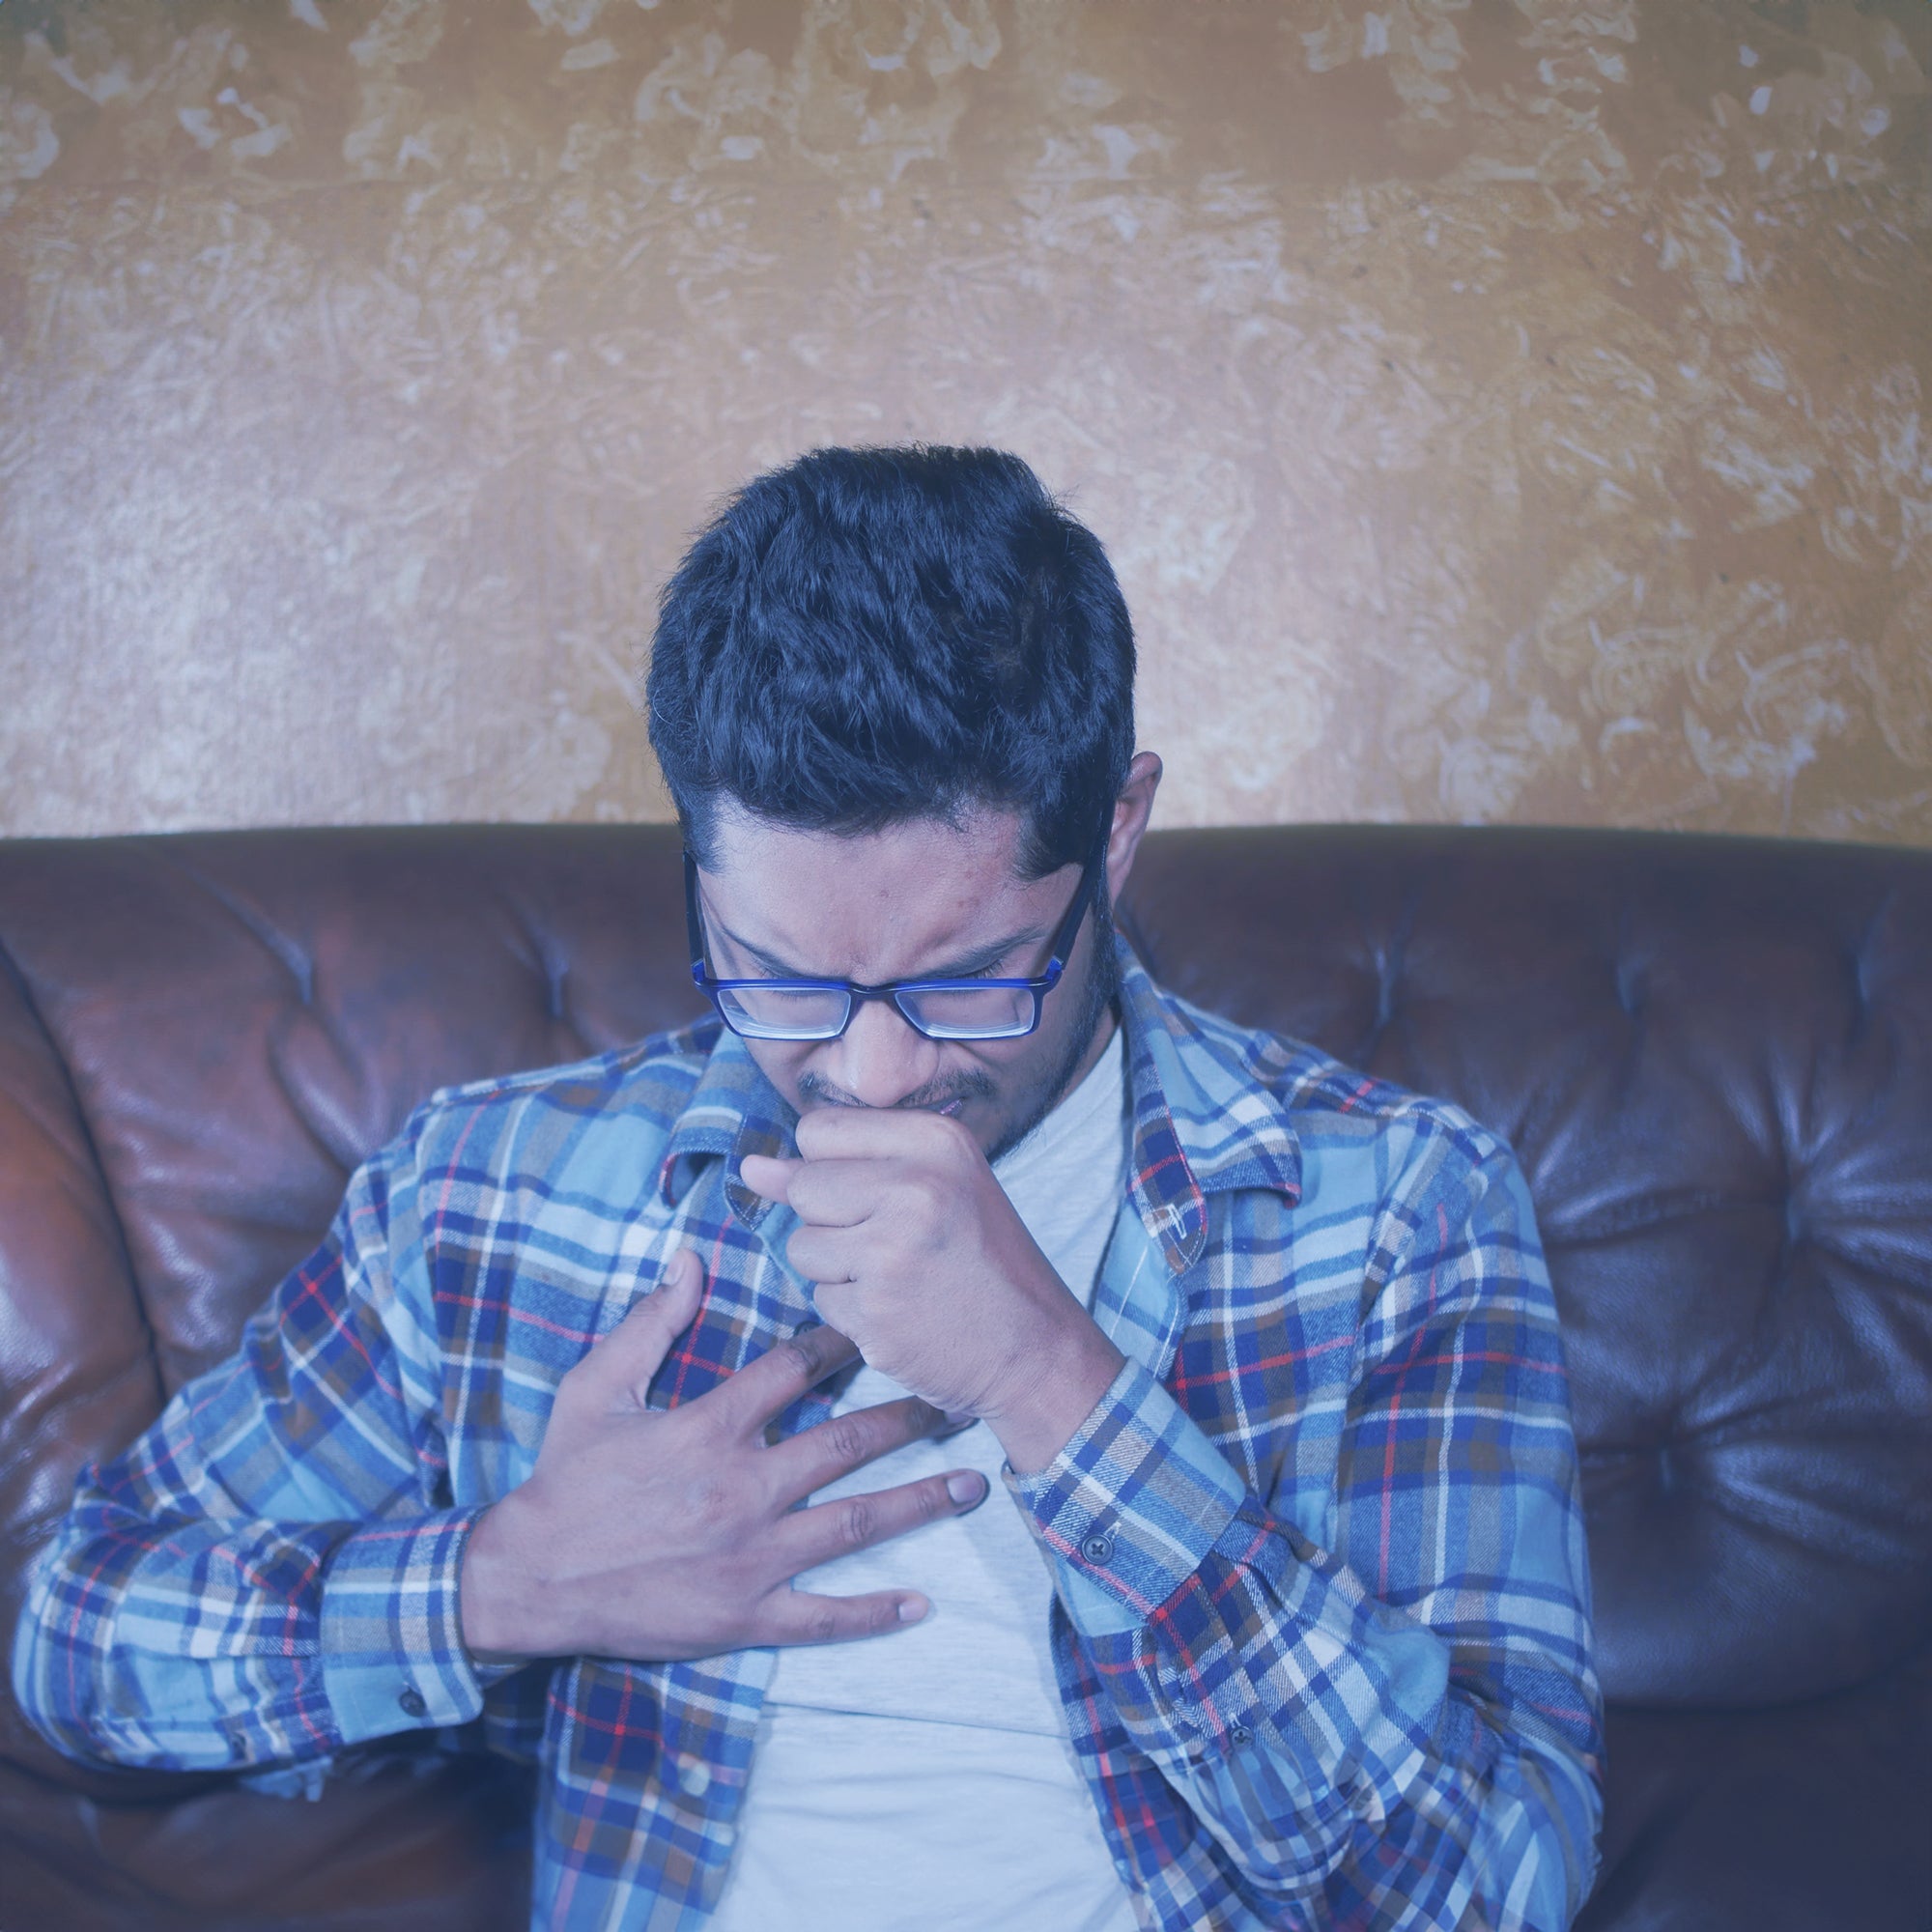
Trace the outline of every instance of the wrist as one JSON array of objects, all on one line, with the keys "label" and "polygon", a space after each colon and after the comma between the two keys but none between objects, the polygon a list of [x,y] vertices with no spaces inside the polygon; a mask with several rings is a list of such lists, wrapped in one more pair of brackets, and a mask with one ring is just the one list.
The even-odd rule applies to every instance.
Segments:
[{"label": "wrist", "polygon": [[532,1623],[530,1597],[529,1569],[518,1552],[516,1492],[486,1508],[473,1526],[465,1547],[458,1580],[459,1617],[464,1643],[473,1661],[484,1667],[520,1662],[533,1656],[551,1654]]},{"label": "wrist", "polygon": [[1103,1397],[1127,1358],[1082,1309],[1077,1322],[1028,1353],[1026,1371],[1010,1396],[985,1416],[1016,1475],[1036,1474],[1059,1456]]}]

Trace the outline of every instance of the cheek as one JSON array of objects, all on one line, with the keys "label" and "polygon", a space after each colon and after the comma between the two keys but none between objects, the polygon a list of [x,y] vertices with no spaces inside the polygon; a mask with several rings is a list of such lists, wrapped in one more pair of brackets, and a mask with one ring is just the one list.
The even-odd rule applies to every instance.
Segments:
[{"label": "cheek", "polygon": [[988,1124],[1001,1131],[1009,1125],[1014,1109],[1025,1110],[1032,1104],[1034,1094],[1059,1058],[1058,1037],[1048,1032],[1043,1015],[1041,1028],[998,1055],[984,1052],[973,1056],[973,1070],[987,1084],[980,1105],[991,1109],[995,1118]]},{"label": "cheek", "polygon": [[814,1044],[748,1039],[744,1042],[754,1064],[780,1094],[796,1108],[799,1097],[797,1083],[799,1075],[809,1066]]}]

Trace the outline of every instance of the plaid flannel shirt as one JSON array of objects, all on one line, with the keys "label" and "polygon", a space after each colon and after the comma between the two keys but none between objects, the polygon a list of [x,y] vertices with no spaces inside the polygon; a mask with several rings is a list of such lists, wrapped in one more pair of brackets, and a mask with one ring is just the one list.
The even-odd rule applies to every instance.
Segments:
[{"label": "plaid flannel shirt", "polygon": [[[1093,1303],[1127,1365],[1051,1465],[1007,1485],[1056,1576],[1049,1633],[1072,1745],[1122,1878],[1163,1932],[1259,1927],[1566,1927],[1594,1876],[1601,1735],[1577,1467],[1558,1328],[1528,1196],[1507,1147],[1458,1111],[1364,1077],[1301,1044],[1239,1029],[1159,991],[1122,945],[1132,1173]],[[319,1764],[367,1739],[477,1722],[486,1742],[538,1764],[533,1924],[616,1932],[699,1927],[725,1875],[771,1651],[661,1665],[582,1658],[481,1671],[461,1643],[458,1569],[475,1517],[531,1472],[559,1378],[690,1244],[708,1270],[704,1309],[653,1385],[653,1403],[688,1401],[813,1318],[809,1289],[782,1258],[793,1219],[734,1179],[743,1151],[788,1150],[791,1118],[737,1039],[710,1023],[579,1065],[439,1094],[355,1178],[326,1241],[251,1320],[236,1356],[185,1387],[123,1457],[84,1471],[65,1528],[39,1567],[13,1656],[21,1705],[72,1756],[185,1769]],[[814,1395],[783,1419],[804,1428],[829,1411]]]}]

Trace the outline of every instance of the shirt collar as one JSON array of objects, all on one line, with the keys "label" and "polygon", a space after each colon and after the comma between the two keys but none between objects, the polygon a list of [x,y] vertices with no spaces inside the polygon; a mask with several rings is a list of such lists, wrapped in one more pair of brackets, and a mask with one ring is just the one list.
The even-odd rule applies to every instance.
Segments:
[{"label": "shirt collar", "polygon": [[1157,986],[1124,939],[1116,937],[1133,1131],[1131,1189],[1144,1223],[1177,1273],[1198,1259],[1207,1232],[1206,1197],[1218,1192],[1259,1187],[1280,1191],[1294,1203],[1300,1195],[1301,1160],[1298,1140],[1273,1083],[1278,1070],[1264,1062],[1271,1038],[1208,1013]]},{"label": "shirt collar", "polygon": [[749,1190],[739,1178],[741,1158],[749,1152],[792,1157],[797,1115],[757,1067],[743,1039],[713,1019],[714,1041],[704,1070],[671,1132],[659,1172],[659,1192],[666,1204],[675,1206],[711,1157],[725,1157],[724,1196],[729,1212],[745,1227],[756,1227],[772,1204]]},{"label": "shirt collar", "polygon": [[[1125,940],[1116,936],[1132,1129],[1130,1192],[1146,1228],[1177,1273],[1197,1260],[1207,1233],[1206,1198],[1214,1192],[1262,1186],[1299,1199],[1301,1164],[1298,1141],[1263,1057],[1269,1038],[1207,1013],[1157,986]],[[714,1041],[703,1072],[672,1130],[659,1175],[660,1196],[674,1206],[710,1157],[726,1158],[725,1200],[734,1219],[754,1228],[771,1206],[738,1179],[740,1160],[748,1152],[791,1156],[797,1115],[761,1073],[742,1039],[714,1021]]]}]

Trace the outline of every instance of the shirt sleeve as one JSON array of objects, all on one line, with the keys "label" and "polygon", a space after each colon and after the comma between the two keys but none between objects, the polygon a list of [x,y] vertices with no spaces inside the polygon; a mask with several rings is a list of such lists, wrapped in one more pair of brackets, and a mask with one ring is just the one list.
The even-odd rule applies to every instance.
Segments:
[{"label": "shirt sleeve", "polygon": [[326,1240],[249,1321],[236,1354],[181,1389],[156,1423],[120,1457],[83,1469],[68,1518],[37,1567],[12,1656],[15,1692],[26,1715],[57,1749],[83,1760],[193,1771],[314,1760],[384,1733],[467,1722],[480,1712],[483,1690],[462,1642],[457,1585],[465,1542],[478,1511],[450,1509],[440,1417],[440,1366],[418,1247],[393,1268],[391,1198],[413,1209],[408,1136],[356,1171]]},{"label": "shirt sleeve", "polygon": [[1274,1514],[1155,1378],[1131,1360],[1052,1465],[1009,1484],[1053,1561],[1059,1596],[1122,1725],[1215,1838],[1243,1893],[1270,1918],[1288,1902],[1323,1901],[1322,1921],[1391,1932],[1481,1925],[1502,1932],[1562,1932],[1593,1881],[1601,1812],[1601,1697],[1589,1654],[1589,1590],[1576,1456],[1555,1311],[1527,1192],[1511,1156],[1493,1144],[1481,1159],[1446,1158],[1382,1212],[1338,1456],[1331,1549]]}]

